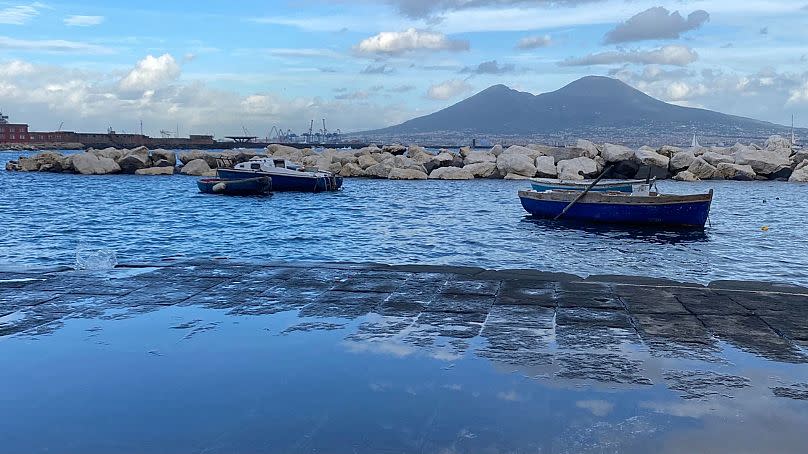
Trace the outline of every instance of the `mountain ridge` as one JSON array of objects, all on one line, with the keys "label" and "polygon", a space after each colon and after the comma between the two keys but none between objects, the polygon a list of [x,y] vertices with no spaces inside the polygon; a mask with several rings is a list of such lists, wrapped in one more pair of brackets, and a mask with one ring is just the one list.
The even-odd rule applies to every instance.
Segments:
[{"label": "mountain ridge", "polygon": [[437,133],[443,131],[466,131],[482,134],[523,135],[550,133],[580,129],[611,128],[647,128],[649,134],[669,132],[671,128],[691,128],[697,133],[700,126],[708,130],[722,130],[740,133],[748,129],[781,131],[787,127],[769,122],[698,108],[680,106],[659,100],[619,80],[602,76],[587,76],[569,83],[557,90],[536,95],[516,90],[501,84],[493,85],[465,99],[438,111],[391,126],[358,134],[384,135]]}]

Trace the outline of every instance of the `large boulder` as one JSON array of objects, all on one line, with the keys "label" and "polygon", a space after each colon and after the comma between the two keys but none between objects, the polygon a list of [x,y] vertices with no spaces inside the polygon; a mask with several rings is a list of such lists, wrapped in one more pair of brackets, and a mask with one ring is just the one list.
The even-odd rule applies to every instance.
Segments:
[{"label": "large boulder", "polygon": [[[300,150],[296,148],[277,144],[271,144],[266,148],[267,154],[268,154],[276,158],[282,158],[293,162],[300,163],[305,155],[311,155],[313,150],[309,149]],[[215,165],[210,166],[215,168]]]},{"label": "large boulder", "polygon": [[719,162],[716,167],[715,178],[729,180],[751,181],[756,179],[756,174],[750,165],[742,165],[725,162]]},{"label": "large boulder", "polygon": [[130,174],[134,173],[138,170],[150,167],[150,162],[148,152],[146,154],[135,152],[122,156],[117,162],[121,169],[121,172]]},{"label": "large boulder", "polygon": [[59,153],[52,151],[47,151],[35,155],[29,158],[21,157],[18,161],[18,170],[23,171],[59,172],[69,170],[64,156]]},{"label": "large boulder", "polygon": [[742,165],[750,165],[757,175],[769,176],[790,167],[790,161],[788,157],[776,151],[765,151],[748,148],[734,153],[734,163]]},{"label": "large boulder", "polygon": [[117,173],[121,170],[117,163],[113,159],[104,157],[98,157],[92,153],[85,152],[70,156],[71,158],[72,166],[78,173],[88,175],[99,175]]},{"label": "large boulder", "polygon": [[793,182],[808,183],[808,160],[801,162],[795,169],[790,176],[788,181]]},{"label": "large boulder", "polygon": [[408,169],[420,171],[426,173],[424,165],[421,164],[411,159],[401,155],[398,155],[383,162],[390,164],[393,168]]},{"label": "large boulder", "polygon": [[658,153],[654,150],[650,148],[640,148],[634,152],[634,158],[640,165],[667,169],[669,164],[670,159],[669,158]]},{"label": "large boulder", "polygon": [[670,159],[669,163],[669,167],[672,172],[678,172],[689,167],[693,162],[696,158],[693,151],[679,151],[673,155]]},{"label": "large boulder", "polygon": [[162,167],[151,167],[147,168],[139,169],[134,172],[137,175],[145,175],[149,176],[164,175],[174,175],[174,166],[164,166]]},{"label": "large boulder", "polygon": [[212,169],[204,159],[196,159],[191,161],[184,165],[181,169],[181,173],[185,175],[198,176],[211,176],[215,175],[215,171]]},{"label": "large boulder", "polygon": [[612,163],[616,162],[632,160],[635,154],[633,150],[625,146],[606,143],[601,151],[601,155],[607,163]]},{"label": "large boulder", "polygon": [[112,159],[116,161],[122,157],[124,153],[130,151],[123,149],[123,150],[112,147],[109,147],[104,149],[99,150],[91,149],[87,151],[91,153],[100,158],[103,157]]},{"label": "large boulder", "polygon": [[789,139],[786,138],[779,135],[772,135],[766,140],[764,145],[764,149],[768,151],[772,151],[780,149],[791,149],[792,145]]},{"label": "large boulder", "polygon": [[558,171],[556,167],[555,160],[552,156],[538,156],[535,161],[535,167],[538,169],[536,174],[538,177],[549,178],[554,178],[558,176]]},{"label": "large boulder", "polygon": [[379,163],[374,156],[369,154],[361,155],[360,154],[357,165],[363,169],[366,169],[370,167]]},{"label": "large boulder", "polygon": [[497,144],[491,148],[490,153],[491,154],[495,156],[499,156],[504,150],[502,146],[503,145]]},{"label": "large boulder", "polygon": [[513,148],[513,146],[498,156],[496,163],[499,173],[505,175],[513,173],[528,177],[535,177],[537,170],[534,163],[535,157],[530,157],[529,155],[521,154],[517,152],[507,152]]},{"label": "large boulder", "polygon": [[597,155],[590,156],[588,151],[582,148],[564,147],[545,147],[538,150],[545,156],[552,156],[556,165],[559,161],[570,160],[580,157],[586,157],[593,158]]},{"label": "large boulder", "polygon": [[499,173],[495,162],[478,162],[477,163],[469,164],[463,167],[463,169],[469,172],[476,178],[498,178],[502,176]]},{"label": "large boulder", "polygon": [[793,154],[790,158],[790,162],[792,167],[796,169],[800,164],[808,159],[808,149],[804,150],[800,150]]},{"label": "large boulder", "polygon": [[171,150],[160,149],[156,149],[151,152],[153,162],[163,160],[167,161],[171,167],[175,167],[177,164],[177,156],[175,152]]},{"label": "large boulder", "polygon": [[[448,152],[444,151],[435,156],[431,161],[435,164],[435,168],[440,167],[446,167],[453,166],[455,160],[455,156]],[[461,163],[462,166],[462,160]]]},{"label": "large boulder", "polygon": [[698,177],[688,170],[684,170],[674,175],[673,179],[677,181],[682,181],[689,182],[698,181],[699,179]]},{"label": "large boulder", "polygon": [[394,167],[392,163],[393,159],[391,159],[384,162],[378,163],[369,167],[364,170],[366,176],[374,178],[381,178],[385,179],[389,177],[390,172]]},{"label": "large boulder", "polygon": [[500,155],[520,155],[529,157],[531,161],[544,153],[536,149],[517,145],[513,145],[504,150]]},{"label": "large boulder", "polygon": [[204,160],[210,168],[218,168],[218,160],[222,155],[221,153],[217,153],[204,151],[200,150],[190,150],[192,151],[181,152],[178,157],[180,161],[183,165],[187,165],[190,162],[195,160],[200,159]]},{"label": "large boulder", "polygon": [[365,176],[365,171],[360,165],[350,162],[343,165],[339,172],[339,175],[345,177],[361,177]]},{"label": "large boulder", "polygon": [[357,150],[354,153],[355,156],[360,157],[364,155],[368,155],[377,154],[381,153],[383,151],[381,149],[374,145],[364,147]]},{"label": "large boulder", "polygon": [[704,153],[701,157],[703,159],[713,166],[717,167],[719,163],[734,163],[735,161],[733,157],[728,155],[723,154],[713,151],[709,151]]},{"label": "large boulder", "polygon": [[435,158],[435,155],[427,152],[424,148],[415,146],[408,147],[407,157],[420,164],[424,164],[430,161]]},{"label": "large boulder", "polygon": [[402,168],[392,168],[388,175],[388,179],[395,180],[424,180],[428,178],[428,175],[424,172],[418,170]]},{"label": "large boulder", "polygon": [[593,159],[600,154],[600,150],[597,145],[592,142],[588,140],[580,139],[576,140],[575,148],[585,150],[585,156]]},{"label": "large boulder", "polygon": [[358,163],[358,157],[355,156],[353,151],[336,151],[333,155],[332,162],[336,162],[343,165],[350,163]]},{"label": "large boulder", "polygon": [[657,152],[669,158],[673,158],[677,154],[684,151],[682,148],[674,146],[668,145],[663,145]]},{"label": "large boulder", "polygon": [[498,157],[489,152],[473,151],[464,158],[464,165],[474,164],[479,163],[487,162],[488,163],[496,163]]},{"label": "large boulder", "polygon": [[[633,160],[625,160],[611,163],[612,167],[605,173],[605,178],[616,179],[633,179],[640,169],[640,165]],[[604,159],[600,155],[597,159]]]},{"label": "large boulder", "polygon": [[595,176],[599,173],[597,163],[593,159],[585,157],[579,157],[572,159],[559,161],[557,164],[558,177],[563,180],[579,180]]},{"label": "large boulder", "polygon": [[702,180],[711,179],[715,174],[716,168],[710,164],[700,157],[697,157],[689,167],[688,170],[694,175],[698,178]]},{"label": "large boulder", "polygon": [[442,167],[434,170],[429,174],[428,178],[431,179],[454,180],[469,180],[474,178],[473,174],[467,170],[463,168],[453,167]]},{"label": "large boulder", "polygon": [[395,144],[385,145],[382,147],[382,151],[389,153],[393,155],[402,155],[409,149],[403,145],[394,143]]}]

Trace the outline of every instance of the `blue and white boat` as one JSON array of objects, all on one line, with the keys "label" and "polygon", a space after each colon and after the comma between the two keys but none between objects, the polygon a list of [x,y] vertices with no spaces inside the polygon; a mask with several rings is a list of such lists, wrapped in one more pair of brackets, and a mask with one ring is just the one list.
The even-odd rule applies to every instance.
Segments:
[{"label": "blue and white boat", "polygon": [[713,196],[713,190],[706,194],[686,195],[669,195],[652,192],[643,195],[614,192],[591,192],[584,194],[580,191],[518,191],[523,208],[534,217],[557,219],[563,213],[561,219],[574,221],[693,228],[703,229],[707,220]]},{"label": "blue and white boat", "polygon": [[248,161],[237,164],[231,168],[218,168],[217,175],[223,179],[238,179],[260,177],[271,177],[273,191],[293,191],[312,192],[335,191],[341,189],[343,178],[326,171],[314,170],[308,170],[284,159],[264,157],[254,157]]},{"label": "blue and white boat", "polygon": [[[531,180],[532,189],[539,192],[553,190],[559,190],[582,191],[589,187],[592,182],[591,180],[567,180],[543,178],[536,178]],[[627,193],[647,191],[649,186],[647,180],[606,180],[597,182],[589,191],[602,192],[612,191],[613,192],[623,192]],[[654,182],[653,178],[650,183]]]}]

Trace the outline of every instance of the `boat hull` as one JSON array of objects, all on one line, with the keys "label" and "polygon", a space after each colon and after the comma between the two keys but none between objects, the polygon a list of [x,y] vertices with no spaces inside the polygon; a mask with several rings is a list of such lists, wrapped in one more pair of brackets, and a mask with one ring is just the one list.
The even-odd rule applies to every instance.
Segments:
[{"label": "boat hull", "polygon": [[313,176],[307,175],[294,176],[285,174],[272,174],[264,172],[259,172],[228,169],[218,169],[217,174],[220,178],[227,179],[236,179],[251,178],[257,176],[263,176],[270,177],[272,181],[272,190],[276,192],[283,191],[313,192],[334,191],[341,189],[343,181],[342,177]]},{"label": "boat hull", "polygon": [[253,178],[231,179],[211,178],[207,178],[196,181],[200,192],[208,194],[233,195],[237,196],[256,195],[266,195],[271,193],[272,185],[272,180],[267,177],[257,177]]},{"label": "boat hull", "polygon": [[[604,223],[695,228],[703,229],[708,217],[712,199],[712,191],[708,194],[682,196],[670,195],[644,196],[596,193],[587,194],[567,211],[561,219],[574,221]],[[561,213],[581,192],[559,191],[542,193],[531,191],[520,191],[519,195],[522,205],[527,212],[536,217],[553,219]]]}]

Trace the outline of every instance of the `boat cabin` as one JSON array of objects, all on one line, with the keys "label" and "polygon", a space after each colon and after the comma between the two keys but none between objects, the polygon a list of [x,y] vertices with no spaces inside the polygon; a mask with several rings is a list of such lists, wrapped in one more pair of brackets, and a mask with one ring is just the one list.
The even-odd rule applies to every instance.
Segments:
[{"label": "boat cabin", "polygon": [[261,171],[265,172],[270,171],[273,169],[278,169],[301,170],[299,165],[284,159],[273,158],[253,157],[249,161],[237,164],[233,168],[237,170],[244,170]]}]

